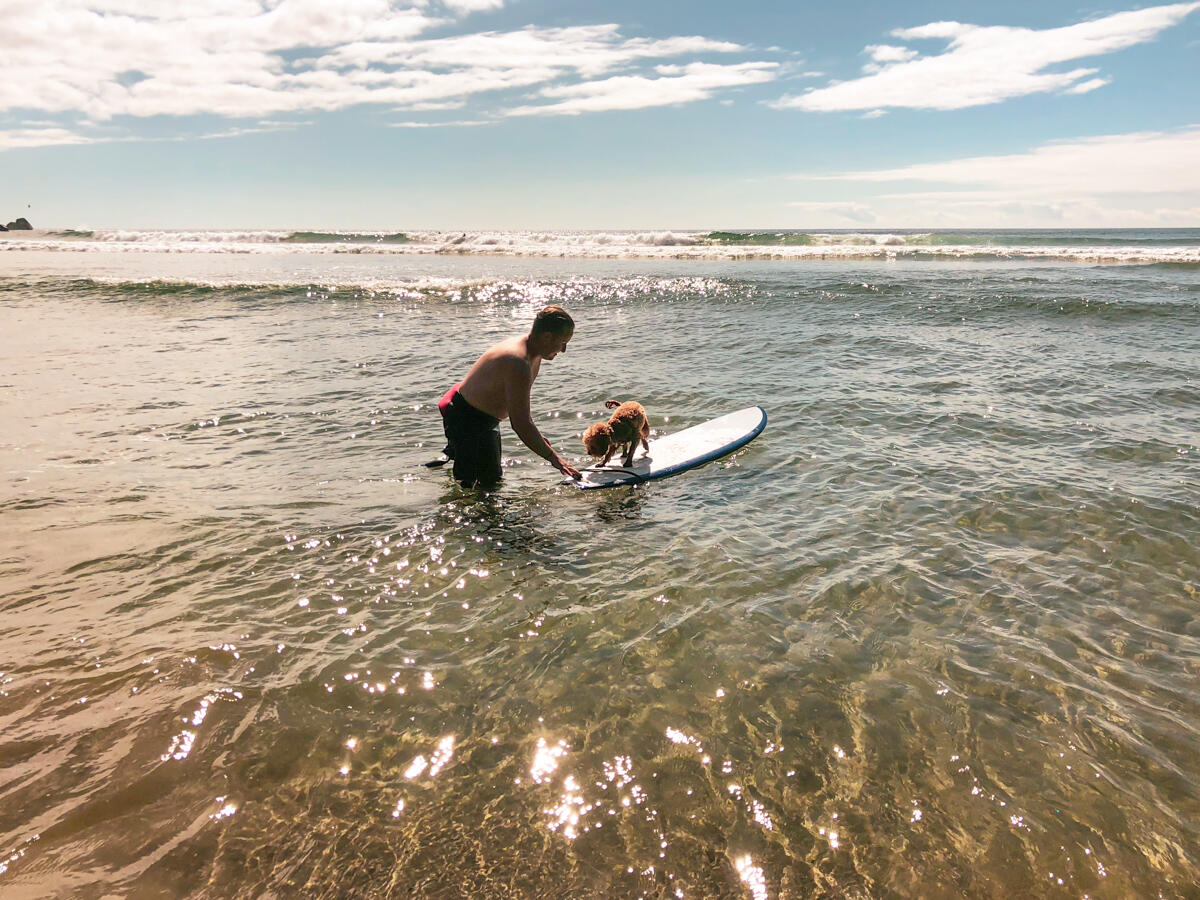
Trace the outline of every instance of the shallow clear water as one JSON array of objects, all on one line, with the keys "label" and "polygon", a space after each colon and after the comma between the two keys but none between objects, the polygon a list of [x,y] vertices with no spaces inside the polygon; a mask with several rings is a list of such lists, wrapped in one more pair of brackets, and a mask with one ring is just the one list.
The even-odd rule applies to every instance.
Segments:
[{"label": "shallow clear water", "polygon": [[[10,250],[0,282],[0,522],[0,895],[9,896],[1074,896],[1189,896],[1200,877],[1200,559],[1200,274],[1192,267],[1096,267],[1045,263],[606,261],[411,257],[86,255]],[[589,494],[564,485],[506,429],[507,479],[498,494],[480,498],[421,465],[442,447],[436,399],[489,342],[524,328],[538,307],[563,303],[580,326],[567,354],[545,365],[533,392],[539,426],[569,454],[610,395],[641,400],[660,434],[757,402],[771,416],[765,434],[735,456],[666,482]]]}]

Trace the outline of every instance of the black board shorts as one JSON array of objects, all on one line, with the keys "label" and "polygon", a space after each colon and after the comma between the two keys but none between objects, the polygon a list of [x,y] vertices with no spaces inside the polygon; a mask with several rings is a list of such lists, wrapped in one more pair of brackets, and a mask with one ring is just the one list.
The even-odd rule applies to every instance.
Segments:
[{"label": "black board shorts", "polygon": [[451,389],[449,403],[440,404],[447,444],[445,454],[453,460],[453,477],[465,486],[491,490],[501,481],[501,438],[498,419],[477,409],[467,402],[457,390],[457,386]]}]

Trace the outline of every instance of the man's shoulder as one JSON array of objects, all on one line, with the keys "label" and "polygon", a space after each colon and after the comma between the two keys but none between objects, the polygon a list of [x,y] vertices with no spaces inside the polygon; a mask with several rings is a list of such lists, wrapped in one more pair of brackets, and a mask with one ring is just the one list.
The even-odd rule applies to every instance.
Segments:
[{"label": "man's shoulder", "polygon": [[511,346],[505,342],[496,345],[489,350],[481,360],[481,371],[488,373],[486,377],[507,379],[512,378],[529,378],[532,372],[530,364],[520,349]]},{"label": "man's shoulder", "polygon": [[489,354],[496,362],[515,369],[529,371],[530,363],[525,353],[524,345],[515,339],[502,342],[494,346]]}]

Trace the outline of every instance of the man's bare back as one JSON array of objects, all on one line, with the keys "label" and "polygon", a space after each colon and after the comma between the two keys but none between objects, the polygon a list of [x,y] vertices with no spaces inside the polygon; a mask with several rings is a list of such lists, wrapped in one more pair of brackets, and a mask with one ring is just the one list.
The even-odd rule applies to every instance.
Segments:
[{"label": "man's bare back", "polygon": [[474,407],[500,420],[508,419],[509,415],[509,390],[514,380],[521,386],[527,381],[531,385],[540,370],[541,357],[530,359],[526,337],[514,337],[498,343],[481,355],[471,368],[459,387],[461,395]]}]

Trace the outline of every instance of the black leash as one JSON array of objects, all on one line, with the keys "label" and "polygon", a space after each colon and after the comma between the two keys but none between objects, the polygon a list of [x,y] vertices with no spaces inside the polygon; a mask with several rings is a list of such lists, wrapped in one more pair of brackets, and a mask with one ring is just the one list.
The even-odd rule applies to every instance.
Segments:
[{"label": "black leash", "polygon": [[646,482],[649,479],[632,469],[621,467],[611,467],[603,466],[597,467],[593,466],[579,469],[579,471],[584,472],[613,473],[626,474],[632,476],[637,484]]}]

